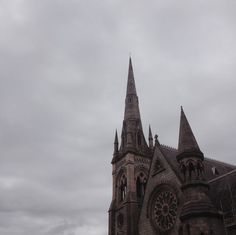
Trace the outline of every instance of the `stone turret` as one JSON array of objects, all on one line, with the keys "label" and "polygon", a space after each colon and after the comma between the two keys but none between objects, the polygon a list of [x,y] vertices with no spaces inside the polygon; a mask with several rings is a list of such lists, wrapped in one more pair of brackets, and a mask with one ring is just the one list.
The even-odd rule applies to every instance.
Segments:
[{"label": "stone turret", "polygon": [[182,191],[184,195],[184,201],[183,206],[181,212],[180,218],[184,225],[185,226],[186,234],[190,235],[213,234],[217,235],[221,235],[225,234],[223,230],[223,221],[221,216],[216,209],[212,203],[208,195],[209,193],[209,185],[204,176],[204,156],[200,149],[189,124],[182,107],[181,108],[181,115],[180,122],[179,139],[177,160],[179,164],[180,170],[182,174],[183,180]]}]

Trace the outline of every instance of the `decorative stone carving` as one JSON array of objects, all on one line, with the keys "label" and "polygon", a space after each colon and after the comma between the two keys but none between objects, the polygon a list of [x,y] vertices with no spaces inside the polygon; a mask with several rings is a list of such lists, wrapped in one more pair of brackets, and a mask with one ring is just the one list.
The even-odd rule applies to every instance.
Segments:
[{"label": "decorative stone carving", "polygon": [[160,232],[165,232],[171,229],[175,224],[177,218],[178,202],[176,193],[168,186],[165,185],[163,188],[163,186],[153,195],[152,200],[150,206],[150,210],[152,222],[156,229]]},{"label": "decorative stone carving", "polygon": [[203,176],[204,169],[204,165],[202,161],[198,160],[197,163],[196,167],[197,173],[197,177],[199,178]]},{"label": "decorative stone carving", "polygon": [[161,159],[156,158],[158,159],[155,159],[152,175],[155,175],[160,172],[164,170],[164,168],[160,160]]},{"label": "decorative stone carving", "polygon": [[172,228],[175,223],[177,215],[177,200],[176,196],[173,192],[169,191],[164,191],[157,195],[157,196],[155,200],[153,215],[154,213],[155,222],[161,231],[166,231]]},{"label": "decorative stone carving", "polygon": [[203,178],[204,170],[204,165],[202,161],[200,160],[196,160],[190,159],[186,161],[181,161],[179,167],[184,179],[184,181],[189,180],[196,180],[201,179]]}]

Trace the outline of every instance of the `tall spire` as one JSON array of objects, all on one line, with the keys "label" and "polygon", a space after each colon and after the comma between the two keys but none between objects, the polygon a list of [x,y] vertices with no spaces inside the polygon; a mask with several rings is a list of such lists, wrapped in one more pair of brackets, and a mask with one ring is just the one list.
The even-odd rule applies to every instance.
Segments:
[{"label": "tall spire", "polygon": [[123,124],[121,137],[121,141],[120,152],[123,153],[128,151],[139,152],[141,155],[150,150],[149,149],[143,133],[141,120],[139,108],[139,103],[137,94],[136,89],[133,68],[131,58],[129,58],[129,66],[128,73],[127,86],[125,102],[125,107]]},{"label": "tall spire", "polygon": [[186,152],[195,151],[199,151],[200,153],[200,149],[196,140],[193,133],[188,121],[183,110],[182,105],[181,108],[181,112],[180,123],[179,136],[179,140],[178,149],[179,153]]},{"label": "tall spire", "polygon": [[129,95],[137,95],[136,90],[134,76],[132,63],[131,56],[129,59],[129,67],[128,74],[127,89],[126,96]]},{"label": "tall spire", "polygon": [[125,105],[125,109],[124,120],[133,119],[140,119],[139,105],[138,98],[136,90],[134,76],[132,62],[130,56],[129,63],[128,77],[127,84],[126,96]]}]

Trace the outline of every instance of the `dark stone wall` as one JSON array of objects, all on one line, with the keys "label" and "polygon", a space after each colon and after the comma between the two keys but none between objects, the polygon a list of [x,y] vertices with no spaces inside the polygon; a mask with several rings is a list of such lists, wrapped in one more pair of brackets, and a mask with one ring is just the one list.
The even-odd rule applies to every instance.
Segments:
[{"label": "dark stone wall", "polygon": [[[179,220],[180,209],[182,204],[182,193],[180,189],[182,184],[169,164],[166,160],[161,151],[157,148],[156,148],[152,162],[151,169],[150,167],[149,177],[146,190],[142,208],[139,223],[139,234],[142,235],[147,235],[145,234],[152,235],[160,234],[171,235],[177,235],[182,221]],[[176,194],[177,200],[177,212],[176,219],[172,227],[169,230],[162,232],[155,223],[153,216],[153,212],[154,208],[152,200],[156,201],[155,200],[155,193],[159,194],[159,189],[165,191],[166,189],[172,191]],[[155,201],[154,204],[155,206]]]}]

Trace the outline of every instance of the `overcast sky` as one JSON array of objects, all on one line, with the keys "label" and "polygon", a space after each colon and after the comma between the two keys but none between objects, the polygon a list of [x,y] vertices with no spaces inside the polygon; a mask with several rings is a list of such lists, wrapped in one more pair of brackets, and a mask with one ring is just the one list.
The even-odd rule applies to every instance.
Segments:
[{"label": "overcast sky", "polygon": [[123,115],[129,56],[131,52],[144,131],[146,134],[151,123],[153,134],[158,134],[160,143],[177,147],[180,110],[180,104],[183,106],[201,149],[208,157],[236,164],[236,25],[236,0],[150,0],[146,1],[94,0],[0,0],[0,191],[0,235],[107,235],[107,212],[111,199],[111,162],[115,129],[117,128],[120,136]]}]

